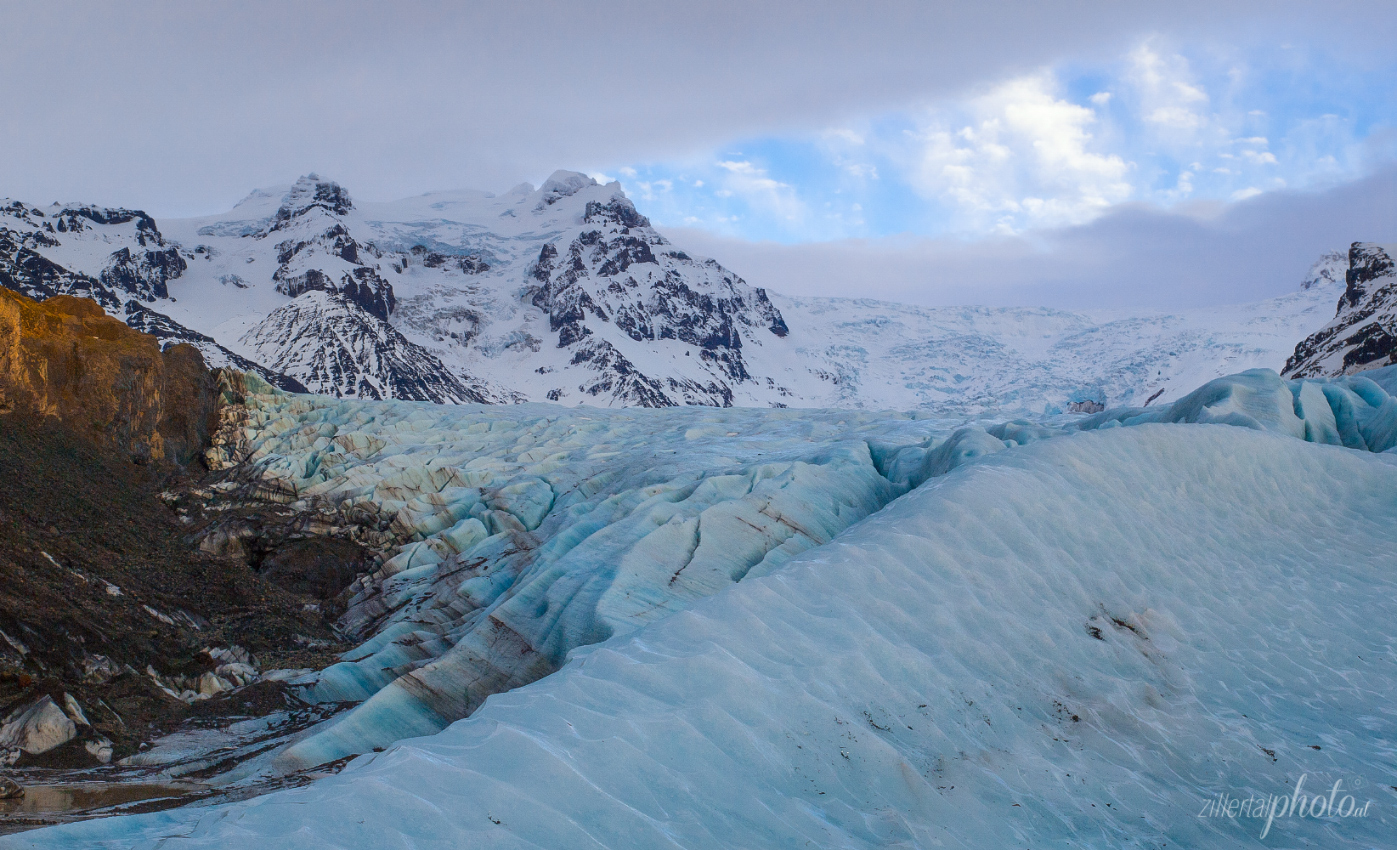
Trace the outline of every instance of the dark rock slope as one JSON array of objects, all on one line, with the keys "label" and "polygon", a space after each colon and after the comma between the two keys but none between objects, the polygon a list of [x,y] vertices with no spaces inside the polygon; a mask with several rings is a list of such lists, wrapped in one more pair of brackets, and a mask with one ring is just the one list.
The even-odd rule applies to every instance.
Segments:
[{"label": "dark rock slope", "polygon": [[[193,347],[177,344],[162,352],[157,341],[105,315],[93,301],[60,295],[42,303],[0,289],[0,636],[0,766],[77,767],[121,758],[161,730],[168,731],[211,697],[256,677],[257,658],[263,666],[324,664],[328,655],[303,651],[308,641],[333,648],[332,598],[365,566],[362,546],[306,532],[304,519],[276,505],[210,505],[215,496],[200,460],[219,421],[220,385]],[[208,525],[231,520],[259,529],[257,557],[207,550]]]},{"label": "dark rock slope", "polygon": [[1320,377],[1345,375],[1397,363],[1397,272],[1394,268],[1393,247],[1369,243],[1354,243],[1349,250],[1345,290],[1339,301],[1335,318],[1323,328],[1298,344],[1284,367],[1283,376],[1291,378]]}]

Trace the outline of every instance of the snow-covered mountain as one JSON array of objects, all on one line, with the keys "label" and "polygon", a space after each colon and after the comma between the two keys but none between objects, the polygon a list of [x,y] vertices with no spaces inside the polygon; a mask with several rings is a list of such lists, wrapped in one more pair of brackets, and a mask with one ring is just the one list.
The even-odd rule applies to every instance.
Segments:
[{"label": "snow-covered mountain", "polygon": [[39,300],[63,293],[93,299],[110,315],[123,319],[128,325],[165,341],[190,343],[201,350],[207,363],[258,373],[278,387],[304,392],[305,386],[281,373],[270,370],[219,345],[213,338],[193,330],[148,306],[152,303],[175,304],[168,285],[188,268],[186,254],[162,236],[154,220],[141,211],[80,205],[54,205],[46,211],[14,200],[0,202],[0,285]]},{"label": "snow-covered mountain", "polygon": [[559,171],[538,190],[525,184],[500,197],[465,192],[433,194],[396,203],[357,205],[342,187],[311,174],[288,189],[253,193],[228,215],[169,224],[203,261],[192,262],[182,284],[185,305],[174,314],[319,392],[349,397],[410,398],[447,402],[549,400],[611,405],[764,405],[774,383],[753,376],[743,352],[786,335],[785,324],[764,293],[712,261],[698,261],[673,248],[613,185],[602,186],[584,175]]},{"label": "snow-covered mountain", "polygon": [[1280,368],[1295,343],[1323,325],[1339,286],[1333,257],[1322,258],[1294,295],[1239,307],[1157,315],[1097,314],[1038,308],[927,308],[865,300],[786,297],[751,286],[715,260],[692,256],[660,235],[614,183],[602,185],[582,174],[559,171],[537,189],[525,183],[500,196],[468,191],[440,192],[389,203],[359,203],[335,182],[309,174],[291,186],[255,191],[224,215],[156,223],[143,213],[73,205],[40,209],[14,202],[0,208],[0,283],[39,296],[60,291],[91,294],[111,312],[162,338],[195,342],[213,364],[254,368],[280,384],[342,397],[426,400],[446,403],[543,401],[600,406],[712,405],[927,409],[951,416],[1166,402],[1213,377],[1255,367]]},{"label": "snow-covered mountain", "polygon": [[1294,377],[1339,376],[1397,363],[1397,275],[1392,258],[1397,252],[1397,246],[1355,242],[1350,249],[1346,263],[1345,286],[1332,321],[1299,343],[1284,367],[1285,374]]}]

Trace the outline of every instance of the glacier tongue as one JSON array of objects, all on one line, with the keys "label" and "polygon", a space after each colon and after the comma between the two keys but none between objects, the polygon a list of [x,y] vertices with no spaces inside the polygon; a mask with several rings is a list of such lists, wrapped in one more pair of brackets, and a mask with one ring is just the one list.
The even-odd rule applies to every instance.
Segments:
[{"label": "glacier tongue", "polygon": [[1084,418],[963,425],[896,415],[829,411],[570,411],[549,407],[439,407],[251,393],[236,425],[220,434],[215,464],[246,458],[265,488],[304,505],[371,517],[377,534],[396,541],[380,568],[356,582],[342,626],[365,641],[306,688],[305,697],[318,702],[363,701],[347,715],[279,753],[268,768],[278,773],[300,770],[438,730],[471,713],[489,696],[527,684],[557,670],[571,651],[632,631],[747,577],[769,574],[808,548],[821,545],[914,486],[1000,452],[1079,431],[1154,423],[1222,423],[1380,452],[1397,443],[1397,402],[1369,377],[1288,383],[1266,369],[1215,380],[1170,405],[1112,410]]},{"label": "glacier tongue", "polygon": [[1241,427],[1144,425],[1036,439],[964,463],[769,576],[749,578],[680,612],[577,652],[552,677],[489,699],[475,714],[434,737],[407,741],[309,786],[223,807],[92,822],[5,839],[8,847],[133,846],[242,847],[497,846],[501,847],[970,846],[1258,846],[1265,817],[1197,817],[1218,794],[1290,796],[1303,773],[1306,792],[1376,799],[1368,818],[1277,818],[1267,844],[1368,848],[1385,844],[1393,829],[1385,790],[1397,685],[1391,667],[1397,592],[1390,554],[1397,545],[1397,466],[1392,459]]},{"label": "glacier tongue", "polygon": [[367,640],[320,676],[304,695],[317,702],[366,701],[342,719],[279,754],[277,771],[302,769],[442,728],[474,710],[487,696],[531,682],[556,670],[572,650],[632,631],[753,574],[766,574],[884,506],[909,486],[881,473],[869,441],[877,441],[879,454],[925,444],[950,430],[946,422],[888,413],[682,409],[663,411],[571,411],[548,406],[447,407],[284,396],[248,378],[250,388],[211,457],[215,466],[244,461],[266,490],[306,506],[368,516],[397,541],[378,570],[356,582],[342,625]]}]

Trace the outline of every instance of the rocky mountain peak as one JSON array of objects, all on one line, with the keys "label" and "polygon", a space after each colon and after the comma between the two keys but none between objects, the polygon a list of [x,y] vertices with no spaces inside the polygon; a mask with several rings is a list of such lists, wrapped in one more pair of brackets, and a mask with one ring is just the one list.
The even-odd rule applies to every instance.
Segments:
[{"label": "rocky mountain peak", "polygon": [[343,216],[354,208],[348,192],[335,182],[321,179],[318,175],[312,173],[299,178],[283,199],[269,231],[280,230],[315,210],[321,210],[335,216]]},{"label": "rocky mountain peak", "polygon": [[598,185],[596,180],[582,173],[560,170],[554,172],[538,190],[539,200],[536,210],[541,210],[555,203],[562,198],[571,196],[583,189]]},{"label": "rocky mountain peak", "polygon": [[276,370],[295,375],[313,391],[342,397],[380,399],[391,398],[442,403],[481,403],[490,401],[485,392],[453,375],[434,355],[403,337],[383,316],[370,312],[348,294],[331,289],[310,289],[298,294],[291,302],[277,309],[246,333],[240,341]]},{"label": "rocky mountain peak", "polygon": [[1355,242],[1348,252],[1344,291],[1339,300],[1335,317],[1329,324],[1297,345],[1294,353],[1286,363],[1283,374],[1291,378],[1339,376],[1397,363],[1397,270],[1392,257],[1397,256],[1397,246]]},{"label": "rocky mountain peak", "polygon": [[1301,290],[1309,290],[1317,286],[1324,286],[1330,284],[1343,283],[1349,264],[1347,251],[1331,251],[1324,254],[1312,264],[1301,284]]},{"label": "rocky mountain peak", "polygon": [[[588,224],[605,225],[614,225],[624,228],[651,228],[650,220],[638,212],[634,205],[619,189],[608,202],[588,201],[584,214],[584,222]],[[667,244],[661,237],[661,244]]]}]

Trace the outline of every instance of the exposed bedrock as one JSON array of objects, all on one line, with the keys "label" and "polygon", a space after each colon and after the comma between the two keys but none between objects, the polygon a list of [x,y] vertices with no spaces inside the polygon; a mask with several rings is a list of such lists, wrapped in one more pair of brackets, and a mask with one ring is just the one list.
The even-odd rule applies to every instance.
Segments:
[{"label": "exposed bedrock", "polygon": [[1394,246],[1360,242],[1352,244],[1348,256],[1348,268],[1344,274],[1345,290],[1339,300],[1334,319],[1324,327],[1299,343],[1283,369],[1283,374],[1296,378],[1306,378],[1348,375],[1397,363],[1397,273],[1393,260]]},{"label": "exposed bedrock", "polygon": [[95,302],[62,294],[40,303],[12,291],[0,289],[0,411],[55,419],[141,461],[188,462],[204,449],[216,419],[216,385],[197,348],[176,344],[162,353],[156,340],[105,314]]}]

